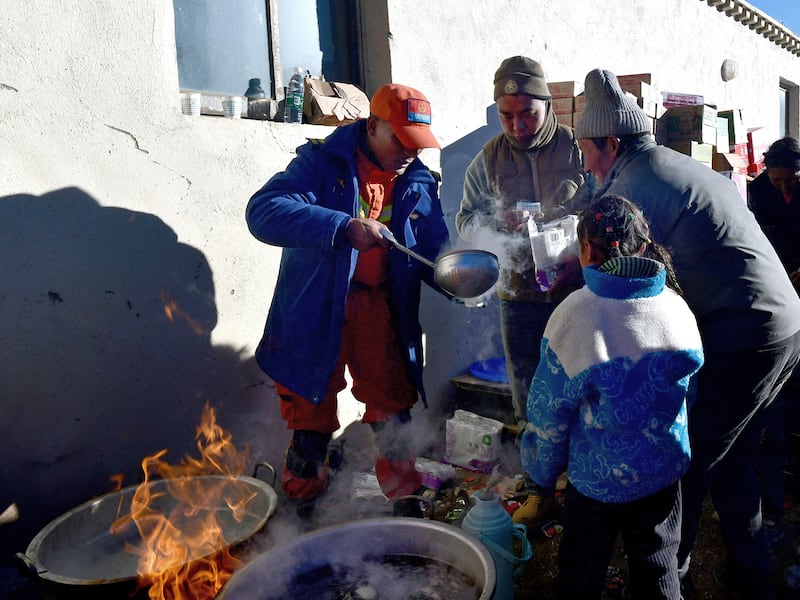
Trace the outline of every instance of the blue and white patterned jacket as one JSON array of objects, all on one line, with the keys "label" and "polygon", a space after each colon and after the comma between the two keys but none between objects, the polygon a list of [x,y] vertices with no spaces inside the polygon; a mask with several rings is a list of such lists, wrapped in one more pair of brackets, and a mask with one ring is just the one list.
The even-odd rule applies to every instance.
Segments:
[{"label": "blue and white patterned jacket", "polygon": [[[665,271],[661,263],[646,258],[626,257],[606,262],[601,270],[591,265],[583,270],[586,286],[567,297],[554,312],[547,325],[542,342],[542,358],[531,385],[527,406],[528,423],[522,439],[521,453],[524,467],[536,483],[552,490],[559,475],[566,469],[568,478],[581,494],[606,503],[622,503],[649,496],[680,478],[689,466],[690,452],[688,437],[686,394],[690,378],[703,364],[703,350],[696,320],[684,300],[665,285]],[[615,260],[627,277],[606,272]]]}]

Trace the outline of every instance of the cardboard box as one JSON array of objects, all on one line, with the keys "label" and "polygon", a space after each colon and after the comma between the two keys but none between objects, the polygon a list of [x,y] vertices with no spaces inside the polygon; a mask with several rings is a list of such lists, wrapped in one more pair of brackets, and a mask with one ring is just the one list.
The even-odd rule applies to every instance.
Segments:
[{"label": "cardboard box", "polygon": [[717,113],[715,108],[709,105],[691,105],[668,108],[662,118],[666,123],[668,140],[673,142],[678,141],[694,141],[712,145],[716,145],[716,119]]},{"label": "cardboard box", "polygon": [[725,171],[720,173],[730,179],[735,185],[740,195],[745,203],[747,202],[747,176],[743,174],[732,171]]},{"label": "cardboard box", "polygon": [[748,129],[747,138],[748,136],[748,159],[750,163],[763,166],[763,154],[769,149],[769,140],[766,131],[763,127]]},{"label": "cardboard box", "polygon": [[712,168],[717,171],[724,172],[730,172],[743,175],[747,175],[747,169],[748,165],[747,160],[734,153],[723,153],[715,152],[712,157]]},{"label": "cardboard box", "polygon": [[586,97],[583,93],[574,98],[574,110],[577,114],[584,111],[586,103]]},{"label": "cardboard box", "polygon": [[568,114],[556,114],[556,116],[558,123],[571,127],[574,127],[574,123],[573,114],[572,113]]},{"label": "cardboard box", "polygon": [[369,116],[369,100],[364,92],[354,85],[340,82],[328,82],[322,79],[307,77],[305,81],[305,86],[303,112],[309,123],[325,125],[338,125],[352,122],[360,118]]},{"label": "cardboard box", "polygon": [[628,82],[624,85],[620,84],[620,86],[624,92],[627,92],[633,95],[637,98],[643,98],[653,100],[654,98],[654,92],[652,87],[648,83],[641,81],[631,81],[633,82]]},{"label": "cardboard box", "polygon": [[548,87],[553,98],[573,97],[583,92],[584,84],[577,81],[563,81],[559,82],[549,82]]},{"label": "cardboard box", "polygon": [[731,109],[718,111],[718,116],[725,117],[728,121],[728,134],[730,145],[739,144],[747,143],[747,134],[741,109]]},{"label": "cardboard box", "polygon": [[574,99],[570,96],[571,97],[553,98],[552,103],[553,109],[556,115],[571,115],[574,110]]},{"label": "cardboard box", "polygon": [[664,145],[668,144],[666,128],[666,123],[663,119],[657,118],[652,118],[652,131],[654,136],[657,143]]},{"label": "cardboard box", "polygon": [[643,110],[648,117],[657,118],[664,115],[664,109],[657,102],[647,98],[637,98],[637,103]]},{"label": "cardboard box", "polygon": [[730,153],[736,154],[740,157],[747,163],[749,162],[749,156],[748,147],[747,143],[741,143],[739,144],[732,144],[730,147]]},{"label": "cardboard box", "polygon": [[725,153],[730,151],[730,143],[728,135],[728,119],[725,117],[720,117],[719,113],[716,120],[717,126],[717,143],[716,141],[717,151]]},{"label": "cardboard box", "polygon": [[683,106],[690,106],[703,105],[705,104],[703,96],[683,93],[669,92],[662,92],[662,105],[668,108]]},{"label": "cardboard box", "polygon": [[633,74],[617,75],[617,79],[620,85],[624,90],[627,85],[633,84],[636,82],[643,82],[651,85],[653,84],[652,75],[651,73],[643,73],[639,74]]},{"label": "cardboard box", "polygon": [[752,163],[748,164],[747,170],[747,174],[752,177],[756,177],[764,171],[765,167],[763,162],[758,163]]},{"label": "cardboard box", "polygon": [[668,142],[667,146],[675,150],[693,158],[701,162],[707,163],[711,166],[713,153],[713,145],[701,143],[694,141],[681,141],[677,142]]}]

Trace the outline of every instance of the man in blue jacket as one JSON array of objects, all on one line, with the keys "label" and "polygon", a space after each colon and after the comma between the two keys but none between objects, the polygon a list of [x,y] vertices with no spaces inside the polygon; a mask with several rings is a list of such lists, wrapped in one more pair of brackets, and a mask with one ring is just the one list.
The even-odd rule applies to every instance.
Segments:
[{"label": "man in blue jacket", "polygon": [[[430,128],[431,105],[421,91],[391,83],[378,89],[371,100],[369,117],[338,128],[323,141],[313,141],[301,146],[285,171],[272,177],[249,201],[246,216],[251,233],[262,242],[284,247],[275,291],[262,339],[255,354],[259,365],[276,383],[283,417],[294,434],[287,452],[281,487],[289,498],[297,501],[299,514],[306,514],[329,484],[328,443],[339,426],[336,412],[337,394],[346,387],[343,369],[347,366],[353,379],[352,394],[367,406],[362,420],[374,429],[377,451],[375,469],[383,493],[390,499],[413,494],[421,489],[421,478],[415,468],[416,452],[409,434],[410,409],[424,393],[422,382],[423,351],[418,312],[422,280],[437,289],[431,268],[390,247],[382,231],[391,230],[398,242],[433,260],[449,238],[438,195],[438,179],[418,158],[421,149],[440,147]],[[419,505],[397,502],[394,507],[419,511]]]}]

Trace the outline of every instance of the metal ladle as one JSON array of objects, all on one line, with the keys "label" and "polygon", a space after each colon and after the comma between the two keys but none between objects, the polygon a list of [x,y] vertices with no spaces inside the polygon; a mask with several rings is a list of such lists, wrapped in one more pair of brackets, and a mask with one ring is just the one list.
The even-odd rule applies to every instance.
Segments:
[{"label": "metal ladle", "polygon": [[480,296],[490,289],[497,281],[499,274],[499,262],[496,256],[489,252],[481,250],[457,250],[444,253],[433,262],[399,243],[392,232],[387,229],[381,229],[382,235],[399,250],[433,269],[435,283],[446,292],[457,298],[475,298]]}]

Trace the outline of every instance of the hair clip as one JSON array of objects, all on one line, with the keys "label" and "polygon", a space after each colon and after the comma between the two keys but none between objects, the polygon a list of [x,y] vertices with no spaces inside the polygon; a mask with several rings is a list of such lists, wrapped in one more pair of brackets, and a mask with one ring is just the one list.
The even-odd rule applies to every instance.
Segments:
[{"label": "hair clip", "polygon": [[610,233],[613,232],[614,228],[611,226],[607,226],[605,229],[606,233]]},{"label": "hair clip", "polygon": [[627,213],[627,217],[626,217],[628,221],[633,221],[634,217],[635,216],[631,213]]},{"label": "hair clip", "polygon": [[610,243],[610,247],[613,248],[618,248],[619,246],[619,241],[615,240]]},{"label": "hair clip", "polygon": [[650,244],[653,242],[648,238],[645,239],[645,244]]},{"label": "hair clip", "polygon": [[596,214],[595,212],[595,220],[600,221],[602,218],[602,214],[601,212],[597,212]]}]

